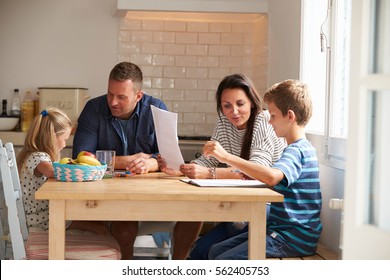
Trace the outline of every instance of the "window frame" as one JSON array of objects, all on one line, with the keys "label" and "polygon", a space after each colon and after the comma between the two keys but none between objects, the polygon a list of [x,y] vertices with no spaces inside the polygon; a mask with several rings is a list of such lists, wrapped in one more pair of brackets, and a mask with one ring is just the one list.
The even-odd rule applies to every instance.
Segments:
[{"label": "window frame", "polygon": [[[334,114],[332,113],[333,103],[336,97],[334,89],[335,89],[335,79],[333,78],[336,72],[335,64],[336,66],[336,59],[334,54],[335,50],[335,41],[337,22],[337,0],[328,0],[328,9],[329,15],[325,22],[327,30],[327,34],[329,42],[324,42],[326,45],[325,51],[327,51],[327,65],[324,71],[327,75],[326,80],[326,88],[324,96],[325,108],[324,114],[325,116],[324,132],[315,132],[308,130],[306,133],[307,137],[317,149],[319,163],[337,169],[345,170],[346,153],[347,141],[347,137],[338,136],[334,136],[333,131],[333,123]],[[301,43],[305,38],[304,29],[306,8],[304,3],[311,0],[302,0],[302,16],[301,21],[302,25],[301,32]],[[303,54],[304,49],[302,46],[301,51],[301,62],[303,61],[304,53]],[[302,65],[300,75],[302,80],[304,63]],[[349,47],[347,46],[347,52],[346,56],[349,57]],[[348,118],[345,121],[346,130],[348,125]],[[346,77],[348,80],[349,74],[347,71]],[[346,107],[349,100],[345,100]],[[347,87],[349,84],[349,80],[346,81]],[[321,30],[319,26],[319,38]]]}]

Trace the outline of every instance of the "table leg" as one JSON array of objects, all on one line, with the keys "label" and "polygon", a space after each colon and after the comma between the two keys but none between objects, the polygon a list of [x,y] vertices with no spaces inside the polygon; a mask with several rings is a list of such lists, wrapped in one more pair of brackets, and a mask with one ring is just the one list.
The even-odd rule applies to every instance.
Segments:
[{"label": "table leg", "polygon": [[49,203],[49,260],[61,260],[65,259],[65,204],[65,200],[50,200]]},{"label": "table leg", "polygon": [[256,260],[265,259],[266,255],[266,202],[251,202],[251,217],[249,222],[248,243],[248,259],[252,260]]}]

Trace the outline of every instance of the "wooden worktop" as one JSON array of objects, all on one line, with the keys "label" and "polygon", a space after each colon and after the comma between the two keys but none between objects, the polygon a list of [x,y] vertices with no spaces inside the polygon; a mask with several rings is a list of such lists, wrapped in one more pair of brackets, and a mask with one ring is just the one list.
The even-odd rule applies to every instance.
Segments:
[{"label": "wooden worktop", "polygon": [[[189,201],[197,200],[210,201],[254,201],[253,195],[258,195],[258,201],[275,201],[275,192],[267,188],[217,187],[198,187],[180,181],[183,177],[172,177],[160,172],[136,175],[129,177],[116,177],[97,181],[85,182],[60,182],[53,178],[49,179],[36,193],[36,199],[65,199],[88,200],[124,200],[129,199],[141,201],[144,200],[153,200],[157,201],[172,200],[172,195],[177,196],[180,200]],[[283,196],[280,194],[276,200],[283,201]],[[148,188],[143,187],[147,184]]]}]

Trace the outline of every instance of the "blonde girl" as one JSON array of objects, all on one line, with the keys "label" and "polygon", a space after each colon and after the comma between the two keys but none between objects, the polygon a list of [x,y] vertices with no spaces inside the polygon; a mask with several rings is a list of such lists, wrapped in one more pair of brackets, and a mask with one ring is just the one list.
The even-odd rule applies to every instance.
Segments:
[{"label": "blonde girl", "polygon": [[[66,146],[66,142],[71,134],[72,124],[68,116],[63,112],[56,108],[47,108],[35,117],[29,130],[26,135],[24,147],[17,156],[17,162],[21,186],[23,193],[23,198],[26,215],[27,224],[29,228],[39,228],[44,230],[48,229],[49,212],[48,201],[42,200],[35,200],[35,193],[49,177],[54,177],[54,170],[51,162],[60,160],[60,153]],[[91,231],[102,234],[108,234],[108,230],[104,224],[99,222],[74,222],[67,228],[76,228]]]}]

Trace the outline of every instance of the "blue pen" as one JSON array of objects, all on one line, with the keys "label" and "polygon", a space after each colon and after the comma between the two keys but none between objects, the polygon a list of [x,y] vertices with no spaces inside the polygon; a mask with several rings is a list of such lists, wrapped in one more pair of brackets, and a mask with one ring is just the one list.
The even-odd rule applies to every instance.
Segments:
[{"label": "blue pen", "polygon": [[127,177],[132,175],[133,174],[129,171],[122,171],[124,172],[120,171],[116,171],[115,174],[116,177]]},{"label": "blue pen", "polygon": [[242,172],[238,169],[234,169],[236,170],[231,170],[231,172],[236,173],[240,173]]}]

